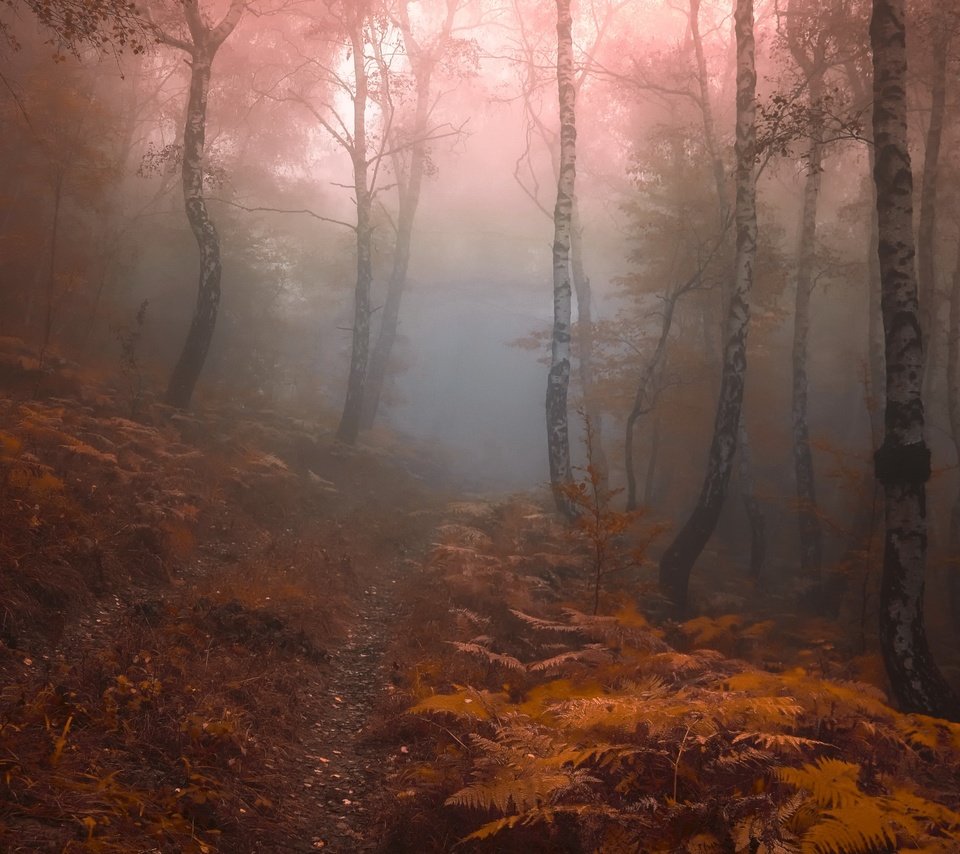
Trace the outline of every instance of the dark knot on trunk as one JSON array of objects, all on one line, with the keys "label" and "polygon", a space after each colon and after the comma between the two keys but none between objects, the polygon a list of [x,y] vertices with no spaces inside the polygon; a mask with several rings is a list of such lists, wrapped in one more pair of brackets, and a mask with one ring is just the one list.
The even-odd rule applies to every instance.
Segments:
[{"label": "dark knot on trunk", "polygon": [[895,444],[888,438],[874,454],[875,475],[878,481],[885,486],[903,484],[925,484],[931,476],[931,451],[924,441],[903,445]]}]

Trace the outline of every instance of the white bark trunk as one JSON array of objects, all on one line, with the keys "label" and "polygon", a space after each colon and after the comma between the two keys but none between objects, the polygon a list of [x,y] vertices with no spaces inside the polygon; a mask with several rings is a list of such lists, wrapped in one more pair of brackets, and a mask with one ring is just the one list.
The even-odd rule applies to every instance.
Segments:
[{"label": "white bark trunk", "polygon": [[750,314],[750,299],[757,241],[756,192],[756,84],[753,0],[737,0],[735,11],[737,50],[736,187],[736,258],[726,324],[721,384],[713,436],[703,485],[697,504],[688,520],[663,555],[660,566],[660,583],[682,613],[686,608],[689,580],[693,566],[714,530],[725,498],[737,446],[746,373],[746,345]]},{"label": "white bark trunk", "polygon": [[570,372],[571,284],[570,258],[572,210],[575,187],[576,159],[575,87],[574,76],[570,0],[557,0],[558,35],[557,69],[560,116],[560,159],[554,220],[553,265],[554,320],[551,348],[551,358],[546,397],[547,442],[551,484],[558,509],[567,516],[573,515],[574,508],[561,489],[572,480],[570,457],[567,400]]},{"label": "white bark trunk", "polygon": [[893,691],[904,710],[946,717],[960,718],[960,706],[934,663],[927,640],[923,615],[924,579],[927,547],[926,484],[930,474],[930,453],[925,441],[922,393],[923,353],[918,307],[913,230],[912,174],[908,149],[906,79],[906,37],[904,0],[874,0],[870,34],[873,51],[874,83],[873,125],[876,154],[874,177],[877,193],[878,249],[882,286],[882,308],[886,348],[886,404],[884,444],[876,452],[876,475],[884,487],[886,530],[880,609],[880,643]]}]

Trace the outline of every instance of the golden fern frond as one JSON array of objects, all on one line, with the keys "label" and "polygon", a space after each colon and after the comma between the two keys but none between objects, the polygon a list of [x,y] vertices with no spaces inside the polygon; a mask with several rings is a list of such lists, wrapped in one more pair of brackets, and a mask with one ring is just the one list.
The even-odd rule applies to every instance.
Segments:
[{"label": "golden fern frond", "polygon": [[900,715],[895,718],[894,725],[897,732],[907,743],[914,747],[925,747],[934,751],[960,752],[960,724],[938,718],[917,714],[910,715]]},{"label": "golden fern frond", "polygon": [[783,733],[753,732],[746,732],[737,735],[733,740],[734,745],[746,740],[751,740],[769,750],[794,750],[801,752],[806,749],[829,746],[824,742],[812,739],[804,738]]},{"label": "golden fern frond", "polygon": [[516,708],[518,712],[533,718],[538,718],[550,711],[557,705],[572,699],[595,697],[603,693],[603,686],[594,680],[584,679],[574,680],[563,678],[553,680],[534,687],[527,693],[525,701]]},{"label": "golden fern frond", "polygon": [[494,836],[504,830],[511,829],[519,825],[527,826],[545,820],[545,810],[534,810],[524,814],[508,816],[486,823],[463,839],[463,842],[474,840],[483,840]]},{"label": "golden fern frond", "polygon": [[563,633],[582,633],[582,627],[568,623],[563,623],[539,618],[515,609],[510,609],[512,614],[530,627],[536,630]]},{"label": "golden fern frond", "polygon": [[452,609],[452,613],[461,618],[467,623],[479,628],[486,628],[490,624],[490,619],[469,609],[460,607]]},{"label": "golden fern frond", "polygon": [[565,652],[550,658],[528,664],[528,669],[533,672],[541,672],[556,669],[571,663],[583,663],[598,664],[611,660],[612,654],[606,646],[598,644],[590,644],[582,649]]},{"label": "golden fern frond", "polygon": [[801,850],[803,854],[873,854],[876,850],[896,846],[897,837],[889,816],[877,799],[865,797],[830,810],[824,814],[824,820],[811,827],[803,837]]},{"label": "golden fern frond", "polygon": [[774,756],[768,751],[747,745],[742,745],[734,752],[721,754],[715,761],[717,765],[728,769],[740,767],[763,765],[769,764]]},{"label": "golden fern frond", "polygon": [[466,643],[455,641],[448,641],[448,643],[460,651],[480,658],[491,664],[507,668],[513,670],[526,670],[525,665],[513,656],[506,654],[496,653],[477,643]]},{"label": "golden fern frond", "polygon": [[706,616],[698,617],[681,624],[680,631],[696,646],[713,643],[719,640],[727,639],[732,636],[732,632],[743,624],[744,619],[741,615],[730,614],[715,618]]},{"label": "golden fern frond", "polygon": [[863,796],[858,785],[860,765],[829,758],[822,758],[814,764],[805,764],[800,768],[780,768],[777,772],[781,780],[794,786],[811,792],[819,806],[829,808],[850,806],[861,800]]},{"label": "golden fern frond", "polygon": [[650,672],[668,676],[689,677],[698,672],[708,672],[713,671],[719,661],[723,659],[723,655],[713,650],[698,650],[691,653],[681,653],[673,651],[660,652],[649,657],[644,664],[644,669]]},{"label": "golden fern frond", "polygon": [[548,802],[553,794],[567,788],[571,778],[566,774],[556,773],[532,773],[508,776],[504,775],[489,781],[471,783],[449,797],[444,803],[451,806],[463,806],[471,809],[484,810],[495,809],[502,813],[521,812],[538,807]]},{"label": "golden fern frond", "polygon": [[[938,830],[944,832],[960,830],[960,813],[949,808],[944,805],[924,798],[909,790],[900,788],[895,790],[892,796],[888,801],[899,817],[905,814],[937,826]],[[960,844],[960,836],[956,840]]]},{"label": "golden fern frond", "polygon": [[469,688],[462,688],[454,693],[448,694],[435,694],[424,699],[407,711],[412,714],[449,714],[462,719],[475,720],[490,720],[491,710],[502,706],[509,698],[504,694],[494,694]]}]

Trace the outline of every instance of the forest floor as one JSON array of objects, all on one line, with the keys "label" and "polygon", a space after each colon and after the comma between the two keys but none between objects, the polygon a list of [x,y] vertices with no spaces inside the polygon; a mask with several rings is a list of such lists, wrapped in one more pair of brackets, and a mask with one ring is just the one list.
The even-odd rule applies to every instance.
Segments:
[{"label": "forest floor", "polygon": [[[960,850],[960,725],[892,710],[875,650],[865,648],[842,608],[836,620],[798,613],[770,594],[756,610],[730,613],[719,605],[682,624],[667,620],[639,551],[658,525],[605,508],[572,531],[530,498],[464,496],[441,481],[433,454],[377,432],[357,449],[340,447],[311,423],[280,412],[208,403],[189,415],[129,396],[66,365],[44,375],[17,342],[0,342],[0,851],[19,852],[384,852],[410,854],[451,851],[763,854]],[[605,581],[595,610],[591,553],[601,537],[618,571]]]}]

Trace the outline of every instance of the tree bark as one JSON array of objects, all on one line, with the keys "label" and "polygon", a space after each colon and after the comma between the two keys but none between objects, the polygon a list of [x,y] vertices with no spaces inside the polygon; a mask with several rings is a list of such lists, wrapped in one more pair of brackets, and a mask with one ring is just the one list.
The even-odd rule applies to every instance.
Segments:
[{"label": "tree bark", "polygon": [[662,557],[660,567],[660,583],[681,614],[686,610],[690,574],[697,559],[715,529],[724,500],[737,447],[746,372],[746,343],[750,317],[749,301],[757,243],[756,192],[756,100],[755,40],[753,29],[753,0],[737,0],[735,11],[737,55],[736,184],[736,259],[727,315],[721,383],[713,435],[703,485],[696,507]]},{"label": "tree bark", "polygon": [[580,219],[578,202],[574,196],[572,207],[571,236],[571,270],[572,282],[577,301],[577,327],[579,347],[579,376],[582,389],[584,414],[590,423],[591,446],[589,450],[590,464],[596,469],[602,490],[607,490],[609,481],[608,466],[603,441],[603,415],[596,398],[594,374],[594,334],[592,314],[592,287],[583,264],[583,227]]},{"label": "tree bark", "polygon": [[345,403],[336,435],[337,440],[353,445],[359,435],[369,355],[370,325],[370,290],[372,279],[372,238],[371,209],[372,199],[368,181],[367,145],[365,124],[368,93],[368,84],[365,62],[363,23],[363,13],[357,8],[350,33],[355,79],[355,89],[353,101],[353,135],[351,155],[354,175],[354,188],[357,211],[356,238],[357,272],[354,296],[354,314],[350,368]]},{"label": "tree bark", "polygon": [[415,137],[411,149],[409,171],[406,182],[401,181],[396,236],[392,267],[378,337],[371,357],[361,418],[361,429],[369,429],[374,423],[379,406],[390,357],[398,334],[400,305],[407,278],[411,254],[414,221],[419,203],[426,162],[426,135],[429,112],[431,66],[414,70],[417,82],[417,95],[413,133]]},{"label": "tree bark", "polygon": [[949,36],[948,22],[941,17],[931,23],[935,29],[932,48],[933,54],[933,75],[930,118],[926,139],[921,183],[917,249],[919,302],[921,315],[921,329],[927,342],[925,368],[926,397],[932,400],[930,393],[940,359],[938,319],[941,302],[937,286],[935,245],[937,220],[937,186],[939,179],[940,153],[945,121],[947,59]]},{"label": "tree bark", "polygon": [[[947,404],[950,429],[957,459],[960,462],[960,253],[957,254],[949,300],[949,321],[947,345]],[[958,487],[951,511],[949,531],[949,544],[951,556],[947,581],[951,612],[954,620],[955,633],[960,634],[960,487]]]},{"label": "tree bark", "polygon": [[761,580],[764,575],[766,552],[766,529],[765,518],[754,488],[752,452],[749,434],[746,428],[744,414],[741,410],[740,422],[738,427],[740,478],[743,489],[742,500],[747,518],[750,525],[751,543],[749,572],[752,579]]},{"label": "tree bark", "polygon": [[[810,144],[808,155],[808,172],[805,180],[803,206],[797,255],[794,331],[792,354],[792,411],[793,451],[796,488],[800,562],[804,577],[820,578],[822,569],[823,536],[818,514],[812,453],[810,444],[807,409],[808,395],[808,344],[810,324],[810,301],[814,283],[813,270],[816,247],[816,221],[821,182],[822,145],[815,137]],[[811,100],[819,98],[819,88],[811,82]]]},{"label": "tree bark", "polygon": [[[700,106],[707,152],[710,159],[715,188],[720,232],[725,230],[729,209],[725,170],[717,141],[710,92],[710,81],[699,23],[700,0],[690,0],[689,15],[690,29],[696,58]],[[762,573],[766,549],[766,526],[762,506],[756,492],[752,455],[750,451],[749,433],[744,419],[741,415],[738,431],[741,448],[739,472],[743,503],[751,534],[751,548],[750,565],[752,577],[759,578]],[[729,299],[729,288],[725,288],[723,296],[724,314],[727,308],[726,303]]]},{"label": "tree bark", "polygon": [[885,439],[875,456],[876,475],[884,490],[886,531],[880,598],[880,643],[888,676],[895,696],[904,710],[960,719],[960,705],[934,662],[924,627],[924,578],[927,546],[926,483],[930,475],[930,454],[924,435],[922,334],[919,321],[913,228],[912,176],[907,136],[905,0],[874,0],[870,32],[873,51],[874,87],[873,129],[876,151],[874,178],[877,195],[878,241],[886,363]]},{"label": "tree bark", "polygon": [[696,60],[700,107],[704,129],[704,138],[711,164],[718,204],[718,210],[721,231],[725,226],[729,206],[727,200],[725,170],[717,143],[709,87],[709,77],[701,34],[699,28],[699,13],[701,0],[689,0],[689,22]]},{"label": "tree bark", "polygon": [[221,44],[233,31],[241,18],[244,7],[243,0],[232,0],[226,14],[217,26],[211,27],[203,20],[197,0],[184,0],[184,15],[192,41],[188,43],[157,30],[158,40],[187,52],[191,58],[191,77],[184,129],[181,176],[186,216],[200,252],[200,267],[197,301],[185,344],[170,378],[166,394],[167,403],[183,410],[189,406],[213,337],[221,295],[221,263],[219,237],[205,206],[203,179],[203,167],[207,105],[212,63]]},{"label": "tree bark", "polygon": [[676,289],[667,299],[662,313],[661,332],[655,349],[638,382],[633,405],[626,421],[625,434],[625,472],[627,484],[626,511],[637,510],[637,483],[634,456],[634,445],[637,422],[642,415],[650,411],[653,405],[655,379],[662,371],[677,301],[690,287]]},{"label": "tree bark", "polygon": [[186,341],[170,378],[165,400],[169,405],[182,409],[188,409],[213,337],[221,295],[221,279],[222,267],[218,232],[207,212],[203,187],[203,165],[207,104],[211,71],[212,55],[200,48],[193,52],[189,95],[184,132],[181,176],[186,215],[200,253],[200,268],[197,299]]},{"label": "tree bark", "polygon": [[553,274],[554,315],[550,365],[546,396],[547,445],[551,485],[558,510],[570,518],[576,513],[573,506],[562,489],[572,481],[568,423],[567,400],[570,372],[571,280],[570,262],[572,211],[575,188],[576,158],[575,86],[574,76],[570,0],[557,0],[557,32],[558,38],[557,71],[560,114],[560,158],[554,216]]},{"label": "tree bark", "polygon": [[434,68],[450,38],[458,5],[454,0],[447,0],[447,15],[438,35],[427,47],[415,37],[408,16],[406,2],[401,3],[399,14],[404,45],[416,83],[416,96],[409,168],[405,180],[401,176],[401,169],[397,168],[399,200],[396,241],[391,272],[378,335],[370,360],[361,415],[361,429],[368,429],[373,426],[379,408],[389,363],[398,334],[400,309],[410,263],[414,223],[418,209],[428,153],[426,140],[431,109],[431,85]]}]

